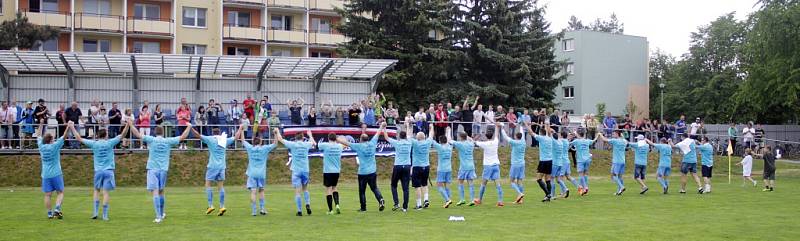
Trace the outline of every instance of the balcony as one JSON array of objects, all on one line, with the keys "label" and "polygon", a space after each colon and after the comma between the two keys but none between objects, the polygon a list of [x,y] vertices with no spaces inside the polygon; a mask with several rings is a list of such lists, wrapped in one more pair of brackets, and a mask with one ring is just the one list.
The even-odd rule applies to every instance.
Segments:
[{"label": "balcony", "polygon": [[128,34],[132,34],[164,36],[173,36],[174,34],[173,24],[174,20],[170,19],[141,18],[138,19],[131,17],[127,21],[127,28]]},{"label": "balcony", "polygon": [[306,43],[305,30],[287,30],[270,29],[268,32],[268,41],[291,43]]},{"label": "balcony", "polygon": [[227,5],[240,6],[264,6],[264,5],[266,1],[264,0],[224,0],[223,4]]},{"label": "balcony", "polygon": [[266,0],[267,4],[268,7],[273,8],[300,8],[305,9],[306,5],[304,0]]},{"label": "balcony", "polygon": [[345,36],[341,34],[323,33],[313,32],[309,34],[309,43],[313,44],[322,45],[329,45],[334,46],[340,43],[346,42],[347,40]]},{"label": "balcony", "polygon": [[77,30],[90,31],[109,32],[122,33],[124,28],[124,21],[123,16],[113,15],[108,15],[88,13],[75,13],[75,27]]},{"label": "balcony", "polygon": [[309,0],[309,9],[313,10],[322,11],[333,11],[335,7],[339,8],[343,8],[344,6],[344,1],[340,0]]},{"label": "balcony", "polygon": [[223,26],[223,38],[227,40],[247,40],[264,41],[264,34],[265,28],[258,26],[245,27],[232,25],[233,24],[227,24]]},{"label": "balcony", "polygon": [[30,23],[40,25],[47,25],[55,27],[64,28],[71,28],[72,26],[71,16],[70,16],[69,12],[58,12],[54,11],[40,12],[32,12],[26,9],[21,9],[23,16],[27,17]]}]

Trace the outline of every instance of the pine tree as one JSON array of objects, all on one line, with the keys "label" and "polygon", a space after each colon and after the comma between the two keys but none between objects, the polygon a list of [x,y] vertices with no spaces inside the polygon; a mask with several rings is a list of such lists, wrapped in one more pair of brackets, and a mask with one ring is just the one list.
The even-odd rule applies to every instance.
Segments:
[{"label": "pine tree", "polygon": [[44,26],[31,24],[26,17],[22,16],[21,13],[17,13],[15,19],[3,21],[0,25],[0,49],[11,49],[16,47],[24,49],[30,49],[39,41],[44,41],[58,37],[59,29],[49,26]]}]

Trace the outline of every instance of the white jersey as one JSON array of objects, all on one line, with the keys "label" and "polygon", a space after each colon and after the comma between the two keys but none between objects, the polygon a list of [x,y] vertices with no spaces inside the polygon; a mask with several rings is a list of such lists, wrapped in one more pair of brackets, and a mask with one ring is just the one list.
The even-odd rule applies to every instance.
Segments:
[{"label": "white jersey", "polygon": [[[479,141],[474,143],[483,150],[483,165],[499,165],[498,148],[499,142],[496,138],[488,141]],[[498,134],[500,133],[495,133]]]},{"label": "white jersey", "polygon": [[475,110],[474,112],[473,110],[474,123],[481,123],[485,122],[483,120],[484,112],[481,110]]},{"label": "white jersey", "polygon": [[743,176],[751,176],[752,166],[753,159],[751,155],[746,155],[740,163],[742,165],[743,171]]}]

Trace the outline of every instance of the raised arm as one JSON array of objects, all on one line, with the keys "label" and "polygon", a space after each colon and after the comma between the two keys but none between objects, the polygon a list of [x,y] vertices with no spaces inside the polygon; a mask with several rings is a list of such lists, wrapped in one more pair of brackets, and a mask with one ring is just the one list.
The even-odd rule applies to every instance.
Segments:
[{"label": "raised arm", "polygon": [[70,121],[69,123],[68,121],[68,131],[70,131],[72,132],[75,139],[80,142],[83,142],[83,140],[80,134],[74,127],[74,122]]},{"label": "raised arm", "polygon": [[341,137],[337,137],[336,142],[337,142],[345,146],[348,146],[349,147],[351,143],[345,138],[340,136]]},{"label": "raised arm", "polygon": [[510,142],[512,140],[507,134],[504,129],[501,128],[501,132],[504,140],[508,142]]},{"label": "raised arm", "polygon": [[312,146],[316,146],[317,145],[317,141],[316,143],[315,139],[312,134],[311,130],[309,130],[311,129],[307,130],[306,134],[307,134],[312,145]]},{"label": "raised arm", "polygon": [[191,132],[195,135],[199,137],[200,137],[203,135],[196,130],[195,129],[188,126],[187,125],[187,129],[191,129]]},{"label": "raised arm", "polygon": [[180,142],[181,141],[185,140],[188,136],[190,132],[190,129],[194,130],[193,129],[191,123],[188,123],[187,127],[184,131],[179,138]]},{"label": "raised arm", "polygon": [[493,140],[498,141],[499,139],[500,132],[502,128],[501,127],[502,123],[498,122],[495,122],[495,127],[494,131]]},{"label": "raised arm", "polygon": [[471,108],[473,110],[477,107],[478,101],[480,97],[481,96],[476,96],[476,98]]},{"label": "raised arm", "polygon": [[435,136],[434,126],[433,122],[432,124],[431,122],[429,125],[429,131],[427,139],[431,139],[432,141],[434,134]]},{"label": "raised arm", "polygon": [[136,129],[134,128],[130,128],[131,125],[132,127],[132,123],[129,121],[123,129],[121,133],[117,136],[120,137],[126,136],[127,132],[131,129]]},{"label": "raised arm", "polygon": [[601,141],[608,142],[608,140],[604,135],[603,133],[598,133],[596,139],[603,140]]},{"label": "raised arm", "polygon": [[[141,139],[142,137],[141,133],[135,128],[131,128],[130,130],[133,135],[137,138]],[[131,125],[133,124],[129,122],[127,123],[126,124],[126,128]]]},{"label": "raised arm", "polygon": [[242,123],[239,127],[237,131],[234,136],[235,139],[238,140],[244,141],[245,138],[244,137],[243,132],[246,128],[244,123]]},{"label": "raised arm", "polygon": [[451,143],[452,141],[452,130],[450,126],[447,126],[445,132],[445,136],[447,140],[447,143]]}]

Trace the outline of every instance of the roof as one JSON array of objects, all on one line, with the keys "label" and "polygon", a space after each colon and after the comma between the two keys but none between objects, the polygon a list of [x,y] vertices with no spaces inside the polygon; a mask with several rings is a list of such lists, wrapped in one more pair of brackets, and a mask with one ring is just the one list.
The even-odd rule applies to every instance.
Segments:
[{"label": "roof", "polygon": [[269,56],[213,56],[158,54],[89,53],[62,52],[19,51],[0,51],[0,65],[10,71],[51,72],[66,72],[70,70],[74,73],[126,73],[149,74],[194,74],[198,72],[204,74],[239,75],[257,75],[263,72],[264,76],[270,78],[282,77],[291,78],[312,78],[319,77],[333,79],[369,79],[377,77],[392,68],[398,60],[380,59],[320,58],[287,57]]}]

